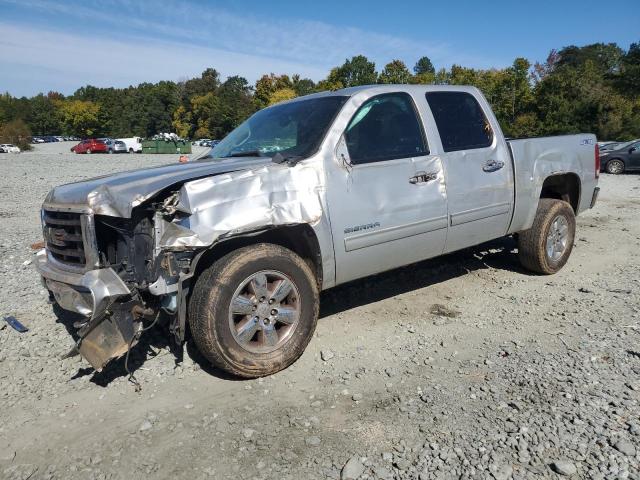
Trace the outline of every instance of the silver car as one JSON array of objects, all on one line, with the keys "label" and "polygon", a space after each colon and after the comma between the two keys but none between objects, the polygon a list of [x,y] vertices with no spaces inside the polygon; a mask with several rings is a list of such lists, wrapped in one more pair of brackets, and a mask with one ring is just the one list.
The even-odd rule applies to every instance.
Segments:
[{"label": "silver car", "polygon": [[118,140],[108,140],[104,142],[107,144],[108,148],[108,153],[112,154],[117,153],[127,153],[128,151],[127,147],[125,143],[125,142]]}]

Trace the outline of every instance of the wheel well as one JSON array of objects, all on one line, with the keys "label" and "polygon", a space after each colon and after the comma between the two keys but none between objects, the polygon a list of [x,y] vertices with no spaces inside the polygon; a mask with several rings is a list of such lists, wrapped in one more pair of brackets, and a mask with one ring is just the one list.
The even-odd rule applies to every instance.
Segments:
[{"label": "wheel well", "polygon": [[617,160],[621,162],[626,166],[626,165],[623,159],[619,157],[612,157],[614,158],[610,158],[605,161],[604,164],[606,167],[606,163],[607,164],[614,160]]},{"label": "wheel well", "polygon": [[196,266],[195,279],[204,270],[220,258],[234,250],[257,243],[270,243],[280,245],[293,251],[309,264],[317,280],[318,287],[321,287],[323,278],[321,253],[318,240],[312,228],[306,224],[273,227],[263,231],[237,236],[221,241],[207,250],[199,260]]},{"label": "wheel well", "polygon": [[565,174],[553,175],[546,178],[543,184],[540,196],[540,198],[552,198],[566,201],[571,205],[575,213],[577,213],[580,197],[580,181],[577,175],[571,173]]}]

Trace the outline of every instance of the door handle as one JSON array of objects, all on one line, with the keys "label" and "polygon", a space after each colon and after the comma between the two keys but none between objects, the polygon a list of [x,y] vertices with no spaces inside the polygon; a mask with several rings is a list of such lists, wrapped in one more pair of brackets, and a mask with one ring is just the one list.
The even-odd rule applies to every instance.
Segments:
[{"label": "door handle", "polygon": [[434,180],[437,178],[437,173],[433,172],[429,173],[422,171],[418,171],[415,176],[409,178],[409,183],[413,184],[424,183]]},{"label": "door handle", "polygon": [[499,170],[504,167],[505,163],[501,161],[489,160],[484,164],[483,169],[483,171],[489,173],[489,172],[493,172]]}]

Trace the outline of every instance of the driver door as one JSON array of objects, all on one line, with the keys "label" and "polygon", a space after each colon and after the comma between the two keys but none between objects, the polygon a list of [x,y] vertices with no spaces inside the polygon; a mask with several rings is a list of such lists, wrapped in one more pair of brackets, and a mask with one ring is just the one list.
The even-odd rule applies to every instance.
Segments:
[{"label": "driver door", "polygon": [[341,283],[412,263],[441,254],[444,248],[447,229],[447,211],[443,171],[440,158],[430,154],[423,126],[412,96],[402,91],[374,96],[365,101],[351,119],[337,146],[327,186],[327,195],[336,262],[336,283]]}]

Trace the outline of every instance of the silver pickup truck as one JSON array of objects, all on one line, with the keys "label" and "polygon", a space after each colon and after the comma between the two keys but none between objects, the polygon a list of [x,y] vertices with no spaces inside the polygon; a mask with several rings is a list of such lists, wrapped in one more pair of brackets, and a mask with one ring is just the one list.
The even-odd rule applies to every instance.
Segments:
[{"label": "silver pickup truck", "polygon": [[272,374],[292,364],[302,353],[312,337],[317,322],[320,291],[349,281],[517,233],[519,257],[526,268],[540,274],[553,274],[567,262],[575,238],[575,215],[593,206],[598,194],[599,159],[595,136],[587,134],[506,141],[485,97],[473,87],[388,85],[359,87],[301,97],[257,112],[212,149],[207,156],[191,162],[110,175],[54,188],[45,199],[41,212],[45,246],[37,255],[37,268],[54,302],[64,309],[80,313],[75,349],[98,370],[130,350],[150,323],[167,321],[171,337],[181,346],[188,331],[203,355],[216,366],[243,378]]}]

